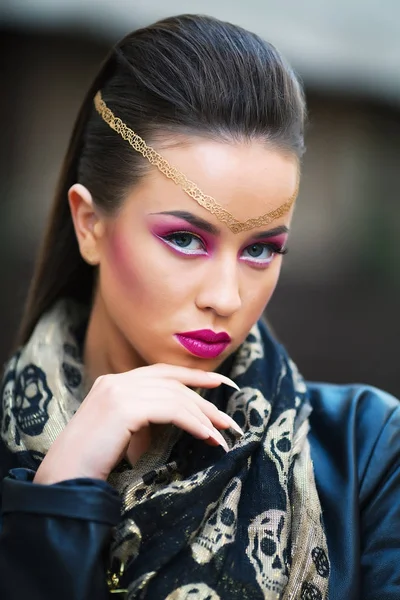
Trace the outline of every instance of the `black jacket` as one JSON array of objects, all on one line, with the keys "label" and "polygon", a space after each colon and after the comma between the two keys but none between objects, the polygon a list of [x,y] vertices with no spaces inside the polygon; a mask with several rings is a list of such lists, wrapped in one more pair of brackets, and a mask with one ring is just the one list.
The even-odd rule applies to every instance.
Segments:
[{"label": "black jacket", "polygon": [[[324,384],[309,384],[313,409],[310,419],[311,431],[309,436],[317,486],[322,506],[331,563],[330,600],[400,600],[400,404],[395,398],[372,388],[357,386],[336,386]],[[2,521],[0,536],[0,600],[105,600],[120,595],[110,596],[106,582],[106,560],[112,526],[118,522],[120,511],[119,497],[106,482],[86,479],[68,481],[48,486],[35,485],[31,481],[35,473],[18,467],[13,456],[0,444],[0,479],[4,478],[1,497]],[[133,573],[126,572],[128,581]]]}]

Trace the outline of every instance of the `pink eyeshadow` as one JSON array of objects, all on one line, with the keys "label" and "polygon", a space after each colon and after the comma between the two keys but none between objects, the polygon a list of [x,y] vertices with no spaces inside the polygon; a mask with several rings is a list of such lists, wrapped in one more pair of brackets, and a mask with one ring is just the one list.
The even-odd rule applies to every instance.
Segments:
[{"label": "pink eyeshadow", "polygon": [[284,247],[286,243],[288,238],[288,234],[282,234],[277,236],[267,237],[259,239],[255,239],[246,243],[244,247],[250,246],[259,243],[269,244],[273,244],[278,246],[282,248]]},{"label": "pink eyeshadow", "polygon": [[[215,246],[215,240],[213,236],[202,230],[197,228],[183,219],[180,219],[176,217],[168,216],[149,219],[151,232],[156,236],[161,238],[182,231],[197,235],[205,244],[208,251],[214,250]],[[183,254],[178,251],[177,254]]]}]

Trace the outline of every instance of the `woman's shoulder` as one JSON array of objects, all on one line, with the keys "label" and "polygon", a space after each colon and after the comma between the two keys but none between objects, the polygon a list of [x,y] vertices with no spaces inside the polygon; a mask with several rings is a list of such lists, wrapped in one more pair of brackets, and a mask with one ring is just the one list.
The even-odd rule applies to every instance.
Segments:
[{"label": "woman's shoulder", "polygon": [[313,411],[310,417],[310,440],[315,455],[325,456],[325,466],[329,463],[357,479],[360,492],[360,499],[367,497],[381,477],[386,477],[391,469],[400,469],[400,401],[392,395],[375,387],[359,384],[344,385],[321,383],[308,383]]},{"label": "woman's shoulder", "polygon": [[361,384],[337,384],[313,382],[307,382],[312,407],[315,414],[319,416],[324,416],[327,421],[331,421],[333,425],[342,421],[351,422],[358,426],[367,426],[373,430],[379,427],[391,418],[400,419],[400,400],[391,394],[372,386]]},{"label": "woman's shoulder", "polygon": [[340,385],[309,383],[311,407],[309,438],[316,482],[321,502],[332,566],[331,589],[333,598],[399,598],[399,578],[398,580],[400,507],[398,500],[400,491],[400,401],[393,396],[374,387],[363,385]]}]

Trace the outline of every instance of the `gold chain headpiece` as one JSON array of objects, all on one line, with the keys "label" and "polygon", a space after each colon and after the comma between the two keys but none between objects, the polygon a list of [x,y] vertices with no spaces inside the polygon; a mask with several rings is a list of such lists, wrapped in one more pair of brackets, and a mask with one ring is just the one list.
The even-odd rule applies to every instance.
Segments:
[{"label": "gold chain headpiece", "polygon": [[95,108],[104,121],[125,140],[130,144],[132,148],[144,157],[162,173],[180,187],[201,206],[217,217],[222,222],[226,224],[233,233],[237,233],[250,230],[254,228],[269,224],[273,221],[281,217],[289,211],[297,196],[299,184],[299,176],[295,191],[289,200],[276,209],[260,216],[243,221],[238,220],[212,197],[203,193],[194,182],[190,181],[186,176],[173,166],[153,148],[147,145],[145,141],[124,123],[120,118],[116,117],[104,101],[99,90],[94,97]]}]

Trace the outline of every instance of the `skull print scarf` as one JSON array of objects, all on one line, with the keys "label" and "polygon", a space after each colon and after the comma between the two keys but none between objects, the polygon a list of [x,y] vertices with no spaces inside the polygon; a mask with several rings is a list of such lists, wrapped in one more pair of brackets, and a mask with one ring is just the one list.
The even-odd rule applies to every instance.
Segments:
[{"label": "skull print scarf", "polygon": [[[211,447],[172,426],[161,431],[159,437],[135,466],[122,462],[110,476],[109,482],[121,495],[123,508],[120,522],[114,530],[110,551],[110,588],[125,589],[126,599],[177,600],[326,600],[330,568],[319,500],[315,484],[308,439],[310,407],[305,383],[283,348],[273,338],[264,323],[253,326],[244,344],[223,364],[222,371],[236,382],[241,391],[222,386],[213,390],[201,391],[205,397],[231,416],[245,431],[240,439],[229,430],[223,433],[229,447],[227,454],[221,447]],[[57,436],[68,423],[85,395],[81,350],[87,319],[84,311],[71,301],[61,301],[42,317],[27,344],[9,362],[3,375],[1,436],[10,450],[18,455],[20,465],[36,469]]]}]

